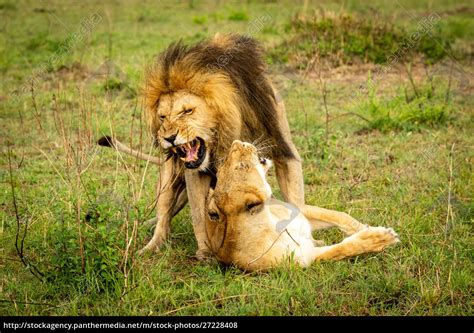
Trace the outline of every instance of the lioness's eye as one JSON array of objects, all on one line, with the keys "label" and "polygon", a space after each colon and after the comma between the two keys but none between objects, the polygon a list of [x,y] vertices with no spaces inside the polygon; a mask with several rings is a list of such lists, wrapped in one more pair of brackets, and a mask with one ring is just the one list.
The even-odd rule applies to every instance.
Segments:
[{"label": "lioness's eye", "polygon": [[219,214],[216,212],[211,211],[210,213],[209,211],[209,217],[212,221],[216,221],[219,220]]},{"label": "lioness's eye", "polygon": [[189,109],[185,109],[183,113],[186,114],[190,114],[195,110],[192,108],[187,108]]},{"label": "lioness's eye", "polygon": [[162,115],[159,116],[159,117],[161,121],[165,120],[166,116]]},{"label": "lioness's eye", "polygon": [[252,203],[247,203],[246,207],[248,211],[249,210],[250,211],[256,207],[260,206],[263,203],[261,202],[250,202]]}]

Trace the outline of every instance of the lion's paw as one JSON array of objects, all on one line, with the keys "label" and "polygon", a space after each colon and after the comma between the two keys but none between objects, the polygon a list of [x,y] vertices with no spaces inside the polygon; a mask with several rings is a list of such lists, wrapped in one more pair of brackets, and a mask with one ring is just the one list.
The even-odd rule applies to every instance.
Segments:
[{"label": "lion's paw", "polygon": [[149,242],[148,241],[147,245],[140,250],[138,251],[138,255],[141,256],[142,256],[148,253],[158,253],[160,250],[161,242],[154,242],[153,240]]},{"label": "lion's paw", "polygon": [[214,259],[214,257],[211,251],[207,249],[198,249],[195,255],[195,258],[200,261],[207,262],[212,262]]}]

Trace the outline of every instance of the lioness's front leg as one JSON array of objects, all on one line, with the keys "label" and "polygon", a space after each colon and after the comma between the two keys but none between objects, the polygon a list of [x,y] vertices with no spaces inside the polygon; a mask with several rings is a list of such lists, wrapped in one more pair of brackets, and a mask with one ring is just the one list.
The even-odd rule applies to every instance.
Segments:
[{"label": "lioness's front leg", "polygon": [[305,206],[299,208],[303,214],[309,221],[313,230],[317,230],[322,229],[333,227],[337,227],[341,230],[347,235],[351,235],[359,231],[368,227],[368,225],[363,224],[348,214],[343,212],[336,211],[308,205],[303,205]]},{"label": "lioness's front leg", "polygon": [[153,236],[151,240],[148,243],[140,252],[141,253],[148,250],[156,251],[168,237],[170,230],[170,221],[180,197],[180,194],[184,191],[186,186],[182,170],[173,159],[169,159],[162,166],[159,177],[157,189],[158,193],[157,198],[157,221]]},{"label": "lioness's front leg", "polygon": [[208,176],[195,170],[186,170],[185,173],[186,189],[187,187],[188,198],[191,210],[193,229],[196,237],[198,248],[196,256],[200,261],[210,256],[211,253],[207,245],[207,238],[205,226],[205,205],[206,197],[208,194],[210,186],[211,178]]}]

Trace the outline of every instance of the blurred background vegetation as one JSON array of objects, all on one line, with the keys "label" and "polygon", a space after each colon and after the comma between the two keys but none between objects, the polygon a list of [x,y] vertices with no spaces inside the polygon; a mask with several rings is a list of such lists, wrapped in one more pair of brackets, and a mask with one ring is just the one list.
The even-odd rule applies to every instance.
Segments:
[{"label": "blurred background vegetation", "polygon": [[[472,89],[474,8],[471,1],[243,1],[87,1],[74,3],[63,1],[0,1],[0,104],[2,153],[0,157],[2,188],[0,199],[0,314],[9,315],[340,315],[472,315],[472,246],[473,198],[472,155],[473,110]],[[171,240],[159,254],[141,257],[135,253],[152,234],[141,223],[154,215],[155,184],[159,168],[95,145],[96,138],[111,133],[130,146],[152,153],[140,97],[145,66],[170,43],[180,39],[192,44],[220,32],[246,33],[258,39],[265,48],[269,74],[285,101],[294,140],[303,159],[307,203],[345,211],[367,224],[391,226],[400,234],[402,244],[383,253],[337,262],[318,263],[307,269],[283,267],[267,273],[245,274],[234,268],[194,260],[196,247],[188,207],[174,219]],[[336,230],[315,234],[329,243],[342,240],[342,235]],[[270,182],[277,188],[273,175]]]}]

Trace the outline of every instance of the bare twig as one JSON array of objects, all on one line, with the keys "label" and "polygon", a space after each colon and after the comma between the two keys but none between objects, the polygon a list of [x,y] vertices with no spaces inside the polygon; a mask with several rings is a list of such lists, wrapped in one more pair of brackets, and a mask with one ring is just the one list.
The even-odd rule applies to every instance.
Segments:
[{"label": "bare twig", "polygon": [[448,82],[448,86],[445,97],[445,106],[449,103],[451,91],[452,81],[453,63],[454,62],[451,62],[450,71]]},{"label": "bare twig", "polygon": [[51,307],[58,308],[59,306],[53,304],[47,303],[29,302],[25,302],[13,300],[0,299],[0,302],[3,303],[15,303],[29,305],[47,306]]},{"label": "bare twig", "polygon": [[21,240],[20,247],[19,244],[19,237],[21,229],[21,224],[20,219],[17,202],[16,200],[15,189],[13,178],[12,166],[11,159],[11,148],[9,145],[8,150],[9,174],[10,178],[10,182],[12,194],[12,198],[15,214],[17,225],[17,229],[15,239],[15,247],[18,255],[20,259],[24,266],[28,268],[33,275],[41,281],[43,281],[42,276],[44,276],[42,272],[37,269],[37,267],[27,260],[24,255],[23,251],[25,238],[26,238],[28,225],[27,223],[25,224],[24,233]]},{"label": "bare twig", "polygon": [[197,302],[178,308],[167,312],[162,314],[163,315],[165,316],[173,313],[178,312],[184,309],[190,308],[204,304],[211,303],[219,302],[220,301],[243,297],[255,296],[257,294],[242,294],[240,295],[234,295],[215,299],[211,300]]},{"label": "bare twig", "polygon": [[41,121],[41,115],[39,111],[38,110],[35,96],[33,82],[31,85],[30,91],[31,93],[32,103],[34,111],[35,118],[37,121],[39,128],[43,135],[47,136],[46,135],[42,126]]},{"label": "bare twig", "polygon": [[455,142],[451,145],[450,156],[449,173],[450,171],[448,186],[448,190],[447,211],[446,215],[445,232],[445,241],[447,238],[450,227],[449,222],[451,218],[451,225],[453,221],[453,215],[451,201],[452,186],[453,174],[453,158]]},{"label": "bare twig", "polygon": [[411,85],[413,89],[415,95],[418,99],[420,96],[418,90],[414,81],[412,69],[412,63],[410,62],[407,64],[405,64],[405,68]]}]

